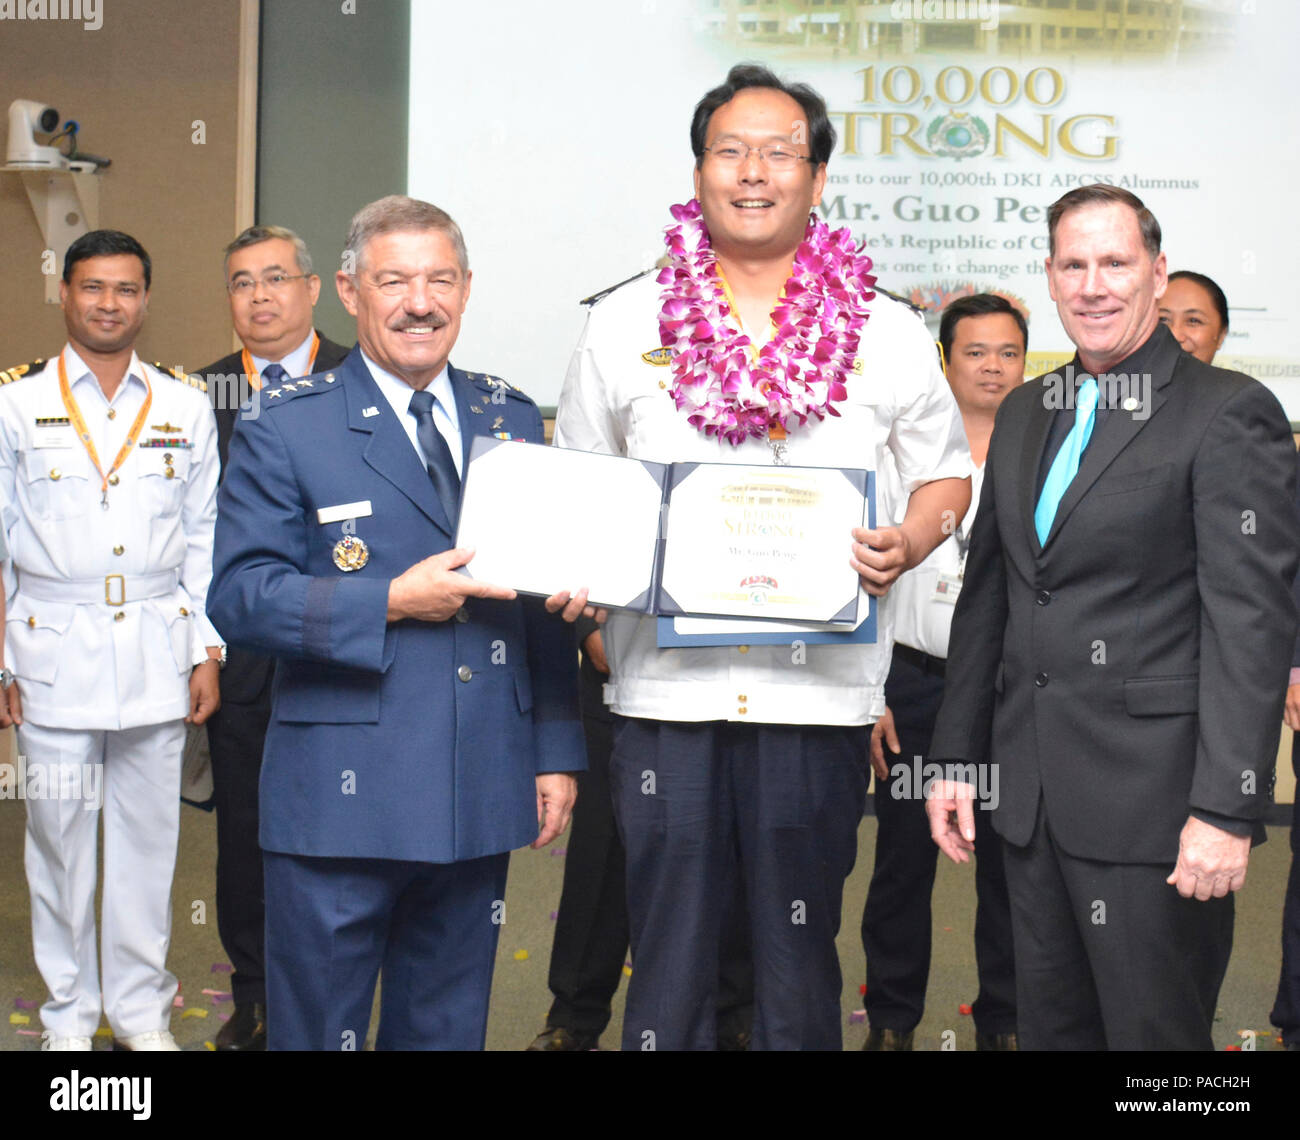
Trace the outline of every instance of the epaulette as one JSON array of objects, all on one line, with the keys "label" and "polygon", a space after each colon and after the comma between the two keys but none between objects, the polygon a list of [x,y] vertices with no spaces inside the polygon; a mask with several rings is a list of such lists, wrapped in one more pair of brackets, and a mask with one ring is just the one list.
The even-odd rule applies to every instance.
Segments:
[{"label": "epaulette", "polygon": [[287,380],[272,387],[264,387],[260,392],[261,401],[267,408],[282,405],[298,397],[342,388],[335,370],[331,370],[324,373],[316,373],[293,380]]},{"label": "epaulette", "polygon": [[187,373],[182,367],[168,368],[161,363],[156,361],[151,364],[155,369],[179,381],[206,393],[207,389],[207,384],[205,379],[198,375]]},{"label": "epaulette", "polygon": [[917,315],[924,319],[926,315],[926,310],[905,297],[884,289],[877,285],[873,287],[873,291],[877,294],[883,295],[904,305]]},{"label": "epaulette", "polygon": [[592,307],[619,289],[652,273],[657,273],[660,267],[656,265],[640,272],[620,282],[610,286],[580,301],[580,305],[587,307]]},{"label": "epaulette", "polygon": [[503,390],[508,394],[516,394],[520,398],[527,400],[531,399],[521,389],[498,377],[482,373],[464,372],[466,379],[486,390]]},{"label": "epaulette", "polygon": [[28,364],[18,365],[4,371],[0,371],[0,384],[7,384],[28,375],[35,375],[40,373],[46,365],[47,361],[42,358]]}]

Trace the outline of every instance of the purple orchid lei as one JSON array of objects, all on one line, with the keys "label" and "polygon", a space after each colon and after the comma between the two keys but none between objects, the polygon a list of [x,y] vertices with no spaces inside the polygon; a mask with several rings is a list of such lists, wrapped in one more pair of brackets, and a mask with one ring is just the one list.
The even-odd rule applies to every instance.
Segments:
[{"label": "purple orchid lei", "polygon": [[671,262],[656,278],[663,287],[660,315],[661,344],[674,351],[672,395],[679,410],[688,410],[688,423],[708,435],[716,435],[736,447],[750,437],[766,437],[771,430],[839,414],[834,405],[846,397],[846,377],[853,367],[875,282],[870,258],[858,253],[848,228],[831,231],[823,220],[812,214],[794,260],[792,273],[771,316],[777,331],[752,360],[750,340],[732,316],[698,200],[670,209],[678,224],[666,228],[666,243]]}]

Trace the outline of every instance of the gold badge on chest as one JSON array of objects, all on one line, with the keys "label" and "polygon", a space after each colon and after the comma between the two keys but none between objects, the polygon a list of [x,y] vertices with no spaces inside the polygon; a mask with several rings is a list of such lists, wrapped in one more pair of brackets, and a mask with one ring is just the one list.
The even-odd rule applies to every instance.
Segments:
[{"label": "gold badge on chest", "polygon": [[342,572],[349,572],[361,569],[367,564],[370,556],[368,546],[359,536],[345,536],[334,545],[332,556],[335,564]]}]

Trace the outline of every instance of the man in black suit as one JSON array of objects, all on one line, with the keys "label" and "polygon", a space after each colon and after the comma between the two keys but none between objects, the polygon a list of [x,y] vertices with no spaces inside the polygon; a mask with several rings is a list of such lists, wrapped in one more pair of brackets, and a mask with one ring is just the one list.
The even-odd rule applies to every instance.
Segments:
[{"label": "man in black suit", "polygon": [[[1271,1022],[1281,1030],[1283,1046],[1288,1051],[1300,1051],[1300,636],[1297,636],[1289,677],[1285,706],[1285,724],[1293,730],[1292,767],[1297,776],[1297,790],[1294,796],[1290,837],[1292,859],[1285,897],[1282,922],[1282,961],[1278,989],[1271,1015]],[[1300,516],[1300,453],[1297,457],[1298,494],[1296,504],[1297,515]],[[1300,577],[1294,587],[1298,607],[1300,607]]]},{"label": "man in black suit", "polygon": [[[270,714],[274,660],[231,646],[220,680],[224,712],[207,722],[217,820],[217,915],[220,937],[234,968],[232,987],[235,1011],[215,1039],[217,1051],[261,1050],[266,1047],[266,1030],[262,856],[258,843],[258,789],[263,747]],[[220,462],[224,473],[231,438],[241,417],[258,414],[262,386],[337,367],[349,352],[312,329],[312,312],[321,288],[304,241],[289,229],[276,226],[252,226],[239,235],[225,250],[225,274],[233,325],[244,347],[203,369],[216,416]]]},{"label": "man in black suit", "polygon": [[992,822],[1003,839],[1015,945],[1019,1042],[1024,1049],[1209,1049],[1216,1000],[1231,950],[1234,891],[1244,883],[1252,837],[1261,838],[1296,613],[1291,591],[1300,543],[1294,508],[1295,453],[1287,421],[1274,395],[1250,377],[1211,367],[1184,353],[1157,315],[1167,273],[1156,218],[1129,192],[1100,184],[1070,191],[1049,209],[1048,287],[1078,354],[1068,367],[1010,393],[997,415],[948,661],[947,689],[932,745],[932,759],[951,763],[928,803],[934,841],[957,862],[973,848],[973,784],[1001,789]]}]

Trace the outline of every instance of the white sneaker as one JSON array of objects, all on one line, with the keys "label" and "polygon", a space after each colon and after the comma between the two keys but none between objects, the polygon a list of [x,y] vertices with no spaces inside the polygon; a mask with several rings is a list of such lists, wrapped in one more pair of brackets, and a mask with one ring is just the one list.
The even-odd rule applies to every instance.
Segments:
[{"label": "white sneaker", "polygon": [[169,1030],[157,1030],[126,1037],[115,1037],[115,1042],[118,1047],[131,1051],[181,1051]]},{"label": "white sneaker", "polygon": [[92,1051],[92,1039],[88,1036],[58,1036],[47,1030],[42,1033],[41,1046],[41,1051]]}]

